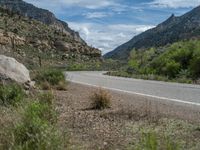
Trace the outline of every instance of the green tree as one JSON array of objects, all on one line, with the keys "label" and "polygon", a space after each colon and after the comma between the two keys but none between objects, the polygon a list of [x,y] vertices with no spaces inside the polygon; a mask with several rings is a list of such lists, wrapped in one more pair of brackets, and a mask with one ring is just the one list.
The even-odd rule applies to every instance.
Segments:
[{"label": "green tree", "polygon": [[191,60],[189,68],[191,73],[192,73],[192,78],[196,79],[200,78],[200,55],[196,57],[195,57]]}]

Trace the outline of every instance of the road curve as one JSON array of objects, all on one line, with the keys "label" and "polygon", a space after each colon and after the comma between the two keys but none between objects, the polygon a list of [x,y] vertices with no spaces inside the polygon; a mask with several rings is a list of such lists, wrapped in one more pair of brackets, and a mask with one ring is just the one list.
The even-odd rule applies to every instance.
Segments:
[{"label": "road curve", "polygon": [[96,72],[98,71],[91,72],[85,71],[82,71],[78,72],[66,72],[66,78],[72,82],[104,88],[121,92],[126,92],[130,94],[134,94],[155,98],[159,98],[157,99],[172,101],[187,104],[196,105],[200,106],[200,85],[183,84],[175,83],[170,83],[158,81],[153,81],[136,79],[132,79],[119,77],[115,77],[103,75],[104,72]]}]

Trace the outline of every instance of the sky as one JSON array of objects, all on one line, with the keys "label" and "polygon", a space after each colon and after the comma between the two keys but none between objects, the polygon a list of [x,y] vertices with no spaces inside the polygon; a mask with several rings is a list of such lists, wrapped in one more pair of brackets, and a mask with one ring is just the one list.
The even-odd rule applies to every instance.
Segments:
[{"label": "sky", "polygon": [[50,10],[56,15],[56,17],[68,23],[69,27],[76,31],[80,32],[80,35],[89,45],[101,49],[103,54],[104,54],[114,49],[120,45],[130,40],[136,35],[149,29],[154,27],[165,20],[173,14],[179,16],[191,10],[196,6],[200,5],[200,0],[25,0],[25,1],[33,4],[38,7]]}]

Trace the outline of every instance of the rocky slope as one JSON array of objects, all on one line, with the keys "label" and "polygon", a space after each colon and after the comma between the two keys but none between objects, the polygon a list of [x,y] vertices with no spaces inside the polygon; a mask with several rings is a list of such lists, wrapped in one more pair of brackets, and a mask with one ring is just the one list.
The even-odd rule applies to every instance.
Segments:
[{"label": "rocky slope", "polygon": [[19,13],[24,16],[29,17],[44,23],[45,24],[50,25],[65,33],[69,36],[70,36],[74,39],[80,42],[84,42],[83,43],[85,42],[80,38],[79,33],[74,31],[69,28],[67,23],[60,20],[56,18],[54,14],[51,12],[47,10],[35,7],[34,5],[27,3],[22,0],[0,0],[0,6],[1,6],[5,8],[9,9],[15,12]]},{"label": "rocky slope", "polygon": [[13,57],[24,64],[29,67],[36,67],[40,65],[61,65],[66,64],[70,61],[77,61],[81,62],[86,61],[90,61],[98,59],[101,57],[101,52],[97,49],[90,47],[84,42],[77,40],[66,32],[62,30],[62,31],[54,26],[45,24],[39,21],[25,17],[20,14],[4,8],[0,8],[0,54],[2,54]]},{"label": "rocky slope", "polygon": [[130,52],[133,48],[138,49],[143,49],[153,47],[158,47],[173,43],[182,40],[196,38],[200,39],[200,6],[182,16],[178,17],[176,17],[173,15],[165,21],[154,28],[140,34],[136,36],[132,39],[126,43],[118,47],[114,50],[112,52],[108,53],[103,57],[108,58],[109,58],[125,60],[128,58]]}]

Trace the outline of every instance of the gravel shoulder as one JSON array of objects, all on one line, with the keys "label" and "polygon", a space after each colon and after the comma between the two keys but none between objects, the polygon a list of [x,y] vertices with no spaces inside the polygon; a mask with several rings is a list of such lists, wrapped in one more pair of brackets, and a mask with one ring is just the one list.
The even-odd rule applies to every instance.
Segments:
[{"label": "gravel shoulder", "polygon": [[97,88],[78,84],[70,83],[69,87],[67,91],[55,91],[57,108],[59,112],[59,125],[63,132],[67,132],[70,140],[69,143],[71,149],[76,149],[95,150],[102,149],[100,150],[135,149],[133,147],[138,144],[141,133],[140,130],[151,130],[158,132],[158,136],[169,135],[174,141],[176,140],[181,143],[184,143],[182,149],[191,149],[197,150],[200,146],[200,129],[199,131],[200,123],[200,111],[197,107],[179,104],[174,104],[170,102],[162,102],[158,100],[152,100],[145,97],[132,95],[125,93],[121,93],[113,91],[109,91],[112,96],[112,108],[100,111],[90,109],[90,95],[95,92]]}]

